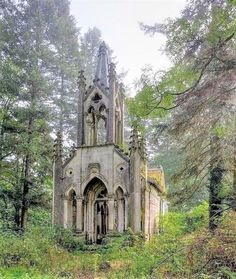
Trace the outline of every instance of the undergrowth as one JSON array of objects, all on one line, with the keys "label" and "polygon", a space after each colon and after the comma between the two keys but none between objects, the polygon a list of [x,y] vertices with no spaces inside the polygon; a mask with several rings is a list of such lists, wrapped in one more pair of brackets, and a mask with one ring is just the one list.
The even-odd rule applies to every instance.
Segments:
[{"label": "undergrowth", "polygon": [[53,228],[46,224],[40,224],[35,223],[23,233],[16,233],[8,229],[2,229],[0,236],[0,278],[20,278],[25,279],[30,278],[35,279],[42,278],[46,279],[63,278],[126,278],[130,279],[135,278],[165,279],[169,278],[182,279],[186,278],[207,279],[236,279],[236,212],[229,212],[223,216],[221,224],[214,234],[210,234],[207,229],[208,217],[208,204],[204,203],[188,213],[169,213],[161,220],[161,233],[153,237],[150,242],[145,242],[142,235],[137,236],[129,229],[125,235],[117,235],[105,240],[104,245],[86,245],[73,235],[71,231],[60,228]]}]

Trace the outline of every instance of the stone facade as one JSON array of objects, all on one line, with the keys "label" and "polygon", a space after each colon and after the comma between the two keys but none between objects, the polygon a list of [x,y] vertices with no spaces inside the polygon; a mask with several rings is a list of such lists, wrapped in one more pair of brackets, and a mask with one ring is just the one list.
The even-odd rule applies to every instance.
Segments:
[{"label": "stone facade", "polygon": [[103,42],[99,49],[96,74],[92,86],[87,87],[83,71],[80,72],[78,80],[78,122],[77,145],[72,150],[69,158],[63,161],[62,154],[63,150],[61,134],[58,134],[55,143],[54,174],[53,219],[53,223],[68,228],[73,227],[78,235],[82,236],[89,242],[100,243],[105,235],[116,232],[123,233],[129,226],[136,233],[144,233],[148,238],[158,230],[159,218],[166,210],[164,174],[161,168],[148,170],[144,144],[142,140],[134,128],[131,134],[130,149],[129,154],[122,152],[124,123],[124,89],[117,81],[114,63],[109,63],[106,46]]}]

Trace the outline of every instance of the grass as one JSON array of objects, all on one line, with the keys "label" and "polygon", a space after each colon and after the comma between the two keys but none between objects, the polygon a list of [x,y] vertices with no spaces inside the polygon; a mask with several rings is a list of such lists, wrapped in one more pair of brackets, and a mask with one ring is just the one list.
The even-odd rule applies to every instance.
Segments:
[{"label": "grass", "polygon": [[187,214],[171,213],[166,216],[162,222],[163,233],[152,238],[151,242],[144,242],[141,237],[136,236],[130,231],[126,234],[108,239],[106,245],[85,245],[76,239],[70,231],[43,225],[34,224],[22,235],[15,234],[11,231],[1,231],[0,236],[0,279],[29,278],[33,279],[76,278],[89,279],[95,278],[99,279],[106,278],[117,279],[121,278],[134,279],[138,278],[147,279],[164,279],[169,278],[182,279],[186,278],[207,279],[236,279],[236,237],[236,217],[234,212],[225,216],[221,225],[214,235],[209,235],[207,228],[207,208],[203,207]]}]

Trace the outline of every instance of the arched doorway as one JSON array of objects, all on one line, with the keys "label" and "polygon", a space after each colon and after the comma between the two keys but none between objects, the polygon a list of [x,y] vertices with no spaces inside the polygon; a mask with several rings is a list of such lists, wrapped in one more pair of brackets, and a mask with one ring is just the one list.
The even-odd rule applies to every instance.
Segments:
[{"label": "arched doorway", "polygon": [[115,193],[115,226],[117,231],[120,232],[124,232],[125,228],[125,202],[124,193],[121,187],[118,187]]},{"label": "arched doorway", "polygon": [[84,225],[86,236],[86,240],[89,242],[95,242],[100,244],[107,233],[108,229],[108,215],[109,215],[107,202],[108,200],[108,193],[105,185],[99,178],[95,177],[88,183],[85,189],[84,194],[85,199],[84,208],[84,217],[85,215]]}]

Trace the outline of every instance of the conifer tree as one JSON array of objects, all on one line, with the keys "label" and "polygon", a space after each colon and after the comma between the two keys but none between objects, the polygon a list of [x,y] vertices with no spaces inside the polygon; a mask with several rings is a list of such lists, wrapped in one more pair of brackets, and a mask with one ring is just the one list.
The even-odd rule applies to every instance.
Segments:
[{"label": "conifer tree", "polygon": [[[148,82],[130,107],[135,112],[135,103],[141,107],[140,114],[152,117],[162,117],[171,111],[171,120],[167,126],[169,133],[186,155],[184,167],[175,175],[183,181],[190,177],[194,179],[191,187],[183,189],[181,193],[189,198],[203,186],[208,186],[209,192],[210,219],[209,228],[215,230],[218,218],[224,210],[232,207],[231,197],[233,186],[224,189],[224,185],[233,185],[233,172],[235,171],[235,153],[233,149],[235,138],[235,101],[236,59],[235,52],[236,8],[234,3],[229,1],[210,1],[192,0],[187,5],[179,18],[151,26],[141,25],[146,33],[161,33],[167,36],[166,52],[175,64],[169,71],[160,76],[156,83]],[[227,205],[223,207],[224,198]],[[228,184],[223,182],[228,178]]]},{"label": "conifer tree", "polygon": [[[60,105],[59,117],[62,127],[66,120],[64,107],[68,100],[64,100],[61,96],[66,95],[68,91],[74,98],[75,93],[71,90],[75,75],[74,71],[78,58],[77,31],[74,20],[69,14],[68,1],[57,1],[22,0],[18,1],[3,1],[1,9],[1,37],[0,54],[1,58],[0,81],[4,87],[0,87],[3,92],[1,102],[1,179],[1,197],[7,207],[14,208],[14,219],[17,227],[26,228],[29,208],[46,202],[45,195],[51,176],[52,142],[50,131],[56,122],[51,116],[54,107],[59,107],[55,100],[55,96],[59,90]],[[64,41],[63,34],[67,30],[68,34]],[[61,88],[63,78],[65,87]]]}]

